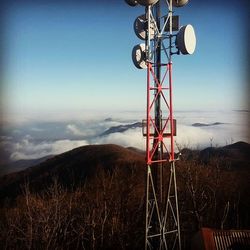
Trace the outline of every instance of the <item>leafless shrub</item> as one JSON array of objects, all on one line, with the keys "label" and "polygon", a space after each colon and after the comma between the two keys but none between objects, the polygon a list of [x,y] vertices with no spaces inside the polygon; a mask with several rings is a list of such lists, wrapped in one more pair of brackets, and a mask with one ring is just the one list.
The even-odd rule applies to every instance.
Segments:
[{"label": "leafless shrub", "polygon": [[[64,189],[55,178],[53,185],[41,193],[31,193],[28,183],[24,188],[24,194],[17,199],[15,207],[5,207],[0,210],[1,221],[0,226],[1,233],[0,244],[3,249],[112,249],[124,249],[128,247],[128,243],[138,232],[141,228],[140,224],[144,223],[140,216],[144,216],[142,212],[143,197],[138,199],[137,194],[141,192],[137,180],[138,176],[135,173],[134,167],[126,170],[117,168],[110,172],[99,169],[96,177],[89,181],[84,185],[71,192]],[[139,241],[133,247],[139,246],[143,243]]]},{"label": "leafless shrub", "polygon": [[[83,185],[69,191],[62,187],[56,178],[53,185],[39,193],[32,193],[28,183],[24,187],[24,193],[16,199],[16,204],[3,206],[0,210],[0,243],[1,249],[142,249],[144,244],[144,190],[145,186],[144,179],[145,171],[133,165],[106,170],[98,169],[95,177],[87,180]],[[249,226],[249,213],[250,203],[247,199],[249,192],[248,172],[235,172],[219,168],[220,164],[215,160],[204,167],[196,158],[189,160],[184,159],[177,163],[177,177],[181,227],[184,248],[188,248],[188,242],[195,231],[204,226],[220,228],[237,228]]]}]

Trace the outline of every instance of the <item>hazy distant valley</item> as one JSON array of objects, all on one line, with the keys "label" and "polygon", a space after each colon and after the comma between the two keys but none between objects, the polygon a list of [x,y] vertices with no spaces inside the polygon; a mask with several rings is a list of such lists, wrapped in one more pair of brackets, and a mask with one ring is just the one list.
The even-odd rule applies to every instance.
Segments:
[{"label": "hazy distant valley", "polygon": [[[77,147],[86,145],[107,144],[115,144],[127,147],[134,147],[145,151],[145,140],[142,135],[142,129],[141,122],[145,117],[143,112],[126,113],[114,114],[108,117],[92,118],[88,115],[70,120],[58,120],[56,118],[46,121],[28,122],[20,122],[15,125],[11,123],[3,127],[0,137],[1,139],[0,150],[1,154],[0,169],[2,173],[12,172],[19,169],[23,169],[26,163],[28,166],[35,165],[31,162],[52,155],[57,155]],[[177,132],[176,143],[182,148],[202,149],[211,146],[219,147],[227,145],[237,141],[244,141],[249,142],[249,137],[247,122],[248,112],[239,111],[221,112],[195,111],[176,112],[177,126]],[[33,160],[30,162],[24,162],[24,160]]]}]

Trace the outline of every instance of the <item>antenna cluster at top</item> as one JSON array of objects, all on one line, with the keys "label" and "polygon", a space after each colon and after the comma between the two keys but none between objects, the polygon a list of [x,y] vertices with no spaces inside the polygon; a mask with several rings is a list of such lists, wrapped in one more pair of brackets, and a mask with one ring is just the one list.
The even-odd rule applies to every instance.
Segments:
[{"label": "antenna cluster at top", "polygon": [[[145,6],[153,5],[159,1],[160,0],[125,0],[127,4],[133,7],[139,4]],[[181,7],[188,3],[189,0],[172,0],[172,2],[173,6],[177,7]]]},{"label": "antenna cluster at top", "polygon": [[[135,66],[140,69],[147,68],[147,62],[152,61],[157,47],[164,39],[168,39],[170,45],[165,46],[165,45],[162,46],[165,53],[168,59],[170,60],[172,54],[181,54],[185,55],[194,53],[196,45],[196,38],[194,29],[192,25],[190,24],[180,27],[179,26],[179,16],[173,15],[172,7],[181,7],[187,4],[190,0],[165,0],[167,5],[168,13],[164,13],[160,17],[155,14],[154,7],[158,3],[159,5],[161,0],[124,0],[127,4],[133,7],[138,5],[145,6],[145,13],[137,17],[134,22],[134,30],[137,37],[145,42],[137,45],[133,47],[132,54],[132,59]],[[163,25],[159,24],[159,19],[164,20]],[[174,46],[172,43],[173,39],[175,39]],[[173,52],[174,47],[177,51]],[[178,32],[174,34],[173,32]]]}]

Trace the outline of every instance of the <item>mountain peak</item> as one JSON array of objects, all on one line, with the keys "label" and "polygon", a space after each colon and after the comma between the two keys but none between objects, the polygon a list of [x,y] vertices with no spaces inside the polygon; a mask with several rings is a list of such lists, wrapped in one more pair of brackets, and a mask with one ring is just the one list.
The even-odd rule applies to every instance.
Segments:
[{"label": "mountain peak", "polygon": [[111,171],[116,167],[128,169],[132,166],[142,167],[145,163],[144,159],[144,155],[134,150],[125,148],[114,144],[107,144],[103,145],[90,145],[79,147],[59,155],[53,157],[35,166],[26,169],[22,171],[6,175],[0,178],[0,200],[12,193],[15,196],[21,192],[20,188],[25,182],[29,182],[30,186],[34,191],[38,191],[51,184],[56,177],[59,182],[68,187],[74,186],[84,182],[86,178],[91,178],[95,175],[98,168],[104,169],[106,171]]}]

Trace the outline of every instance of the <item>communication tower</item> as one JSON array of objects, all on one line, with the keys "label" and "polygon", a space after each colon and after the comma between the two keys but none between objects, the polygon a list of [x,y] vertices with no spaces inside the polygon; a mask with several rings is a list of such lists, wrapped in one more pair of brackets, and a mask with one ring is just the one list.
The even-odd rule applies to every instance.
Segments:
[{"label": "communication tower", "polygon": [[145,7],[145,13],[136,18],[134,24],[134,29],[136,36],[144,42],[135,46],[132,51],[132,59],[135,66],[140,69],[147,69],[147,97],[146,118],[143,122],[143,134],[146,138],[146,186],[145,201],[146,205],[145,222],[145,249],[181,249],[181,239],[176,176],[175,163],[179,156],[174,152],[174,136],[176,136],[176,123],[173,112],[173,92],[172,69],[172,56],[175,54],[193,54],[196,46],[196,39],[193,27],[189,24],[179,28],[179,16],[174,15],[173,7],[181,7],[187,4],[189,0],[124,0],[131,6],[141,5]]}]

